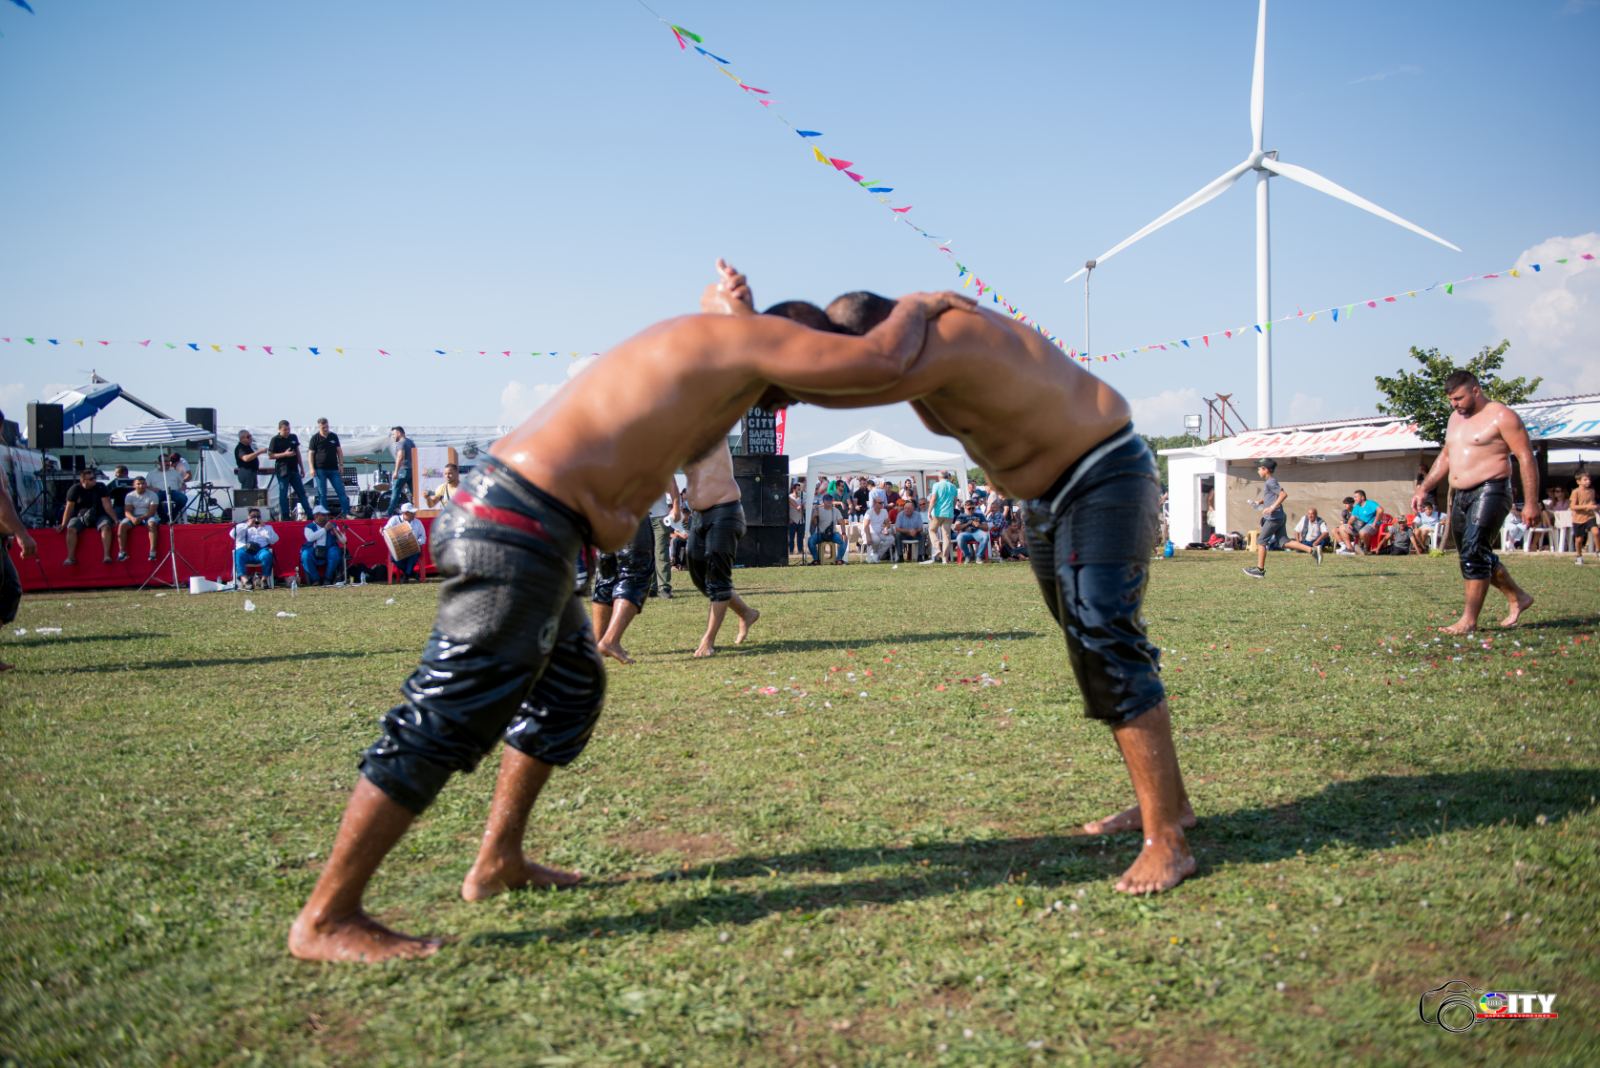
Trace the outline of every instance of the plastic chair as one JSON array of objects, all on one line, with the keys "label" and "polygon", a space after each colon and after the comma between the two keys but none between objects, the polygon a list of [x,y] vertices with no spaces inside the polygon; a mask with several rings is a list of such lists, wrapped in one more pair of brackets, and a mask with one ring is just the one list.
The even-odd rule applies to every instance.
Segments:
[{"label": "plastic chair", "polygon": [[1573,550],[1573,527],[1572,514],[1570,510],[1553,512],[1553,536],[1551,540],[1551,549],[1555,552],[1565,553]]}]

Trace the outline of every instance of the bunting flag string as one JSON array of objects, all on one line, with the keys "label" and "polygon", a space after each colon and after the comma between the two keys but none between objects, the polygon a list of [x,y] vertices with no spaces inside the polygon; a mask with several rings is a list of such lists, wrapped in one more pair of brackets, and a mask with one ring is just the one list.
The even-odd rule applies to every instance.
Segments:
[{"label": "bunting flag string", "polygon": [[[1089,355],[1070,348],[1067,355],[1083,364],[1117,361],[1142,352],[1157,351],[1212,349],[1212,341],[1230,341],[1248,333],[1271,332],[1275,326],[1295,322],[1310,324],[1325,315],[1332,324],[1346,323],[1359,307],[1376,310],[1437,291],[1444,296],[1453,296],[1457,287],[1501,280],[1553,277],[1552,266],[1568,267],[1570,273],[1585,269],[1597,259],[1594,253],[1584,252],[1544,262],[1521,264],[1499,271],[1473,275],[1308,311],[1303,310],[1265,323],[1252,323]],[[154,339],[124,340],[14,333],[0,337],[0,344],[46,348],[54,347],[133,346],[151,351],[212,352],[224,355],[228,349],[246,353],[259,350],[269,356],[303,352],[315,357],[373,352],[385,358],[407,350],[397,346],[299,345],[158,341]],[[428,354],[439,357],[474,355],[507,358],[518,356],[579,358],[600,353],[567,350],[479,349],[467,347],[425,349]],[[978,294],[992,292],[992,287],[964,267],[962,288],[975,286]],[[1028,324],[1043,334],[1043,328],[1032,322]]]}]

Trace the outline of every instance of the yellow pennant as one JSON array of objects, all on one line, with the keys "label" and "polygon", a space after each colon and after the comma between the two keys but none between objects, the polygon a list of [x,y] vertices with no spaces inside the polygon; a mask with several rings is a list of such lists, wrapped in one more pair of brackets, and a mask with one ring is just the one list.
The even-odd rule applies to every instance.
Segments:
[{"label": "yellow pennant", "polygon": [[215,344],[211,344],[210,347],[216,352],[220,353],[221,349],[219,345]]},{"label": "yellow pennant", "polygon": [[815,160],[820,163],[827,165],[831,165],[830,159],[823,153],[817,147],[813,146],[813,152]]},{"label": "yellow pennant", "polygon": [[342,355],[344,353],[344,349],[341,347],[336,347],[335,350],[338,353]]},{"label": "yellow pennant", "polygon": [[1520,277],[1520,272],[1514,268],[1509,271],[1510,276],[1514,278]]},{"label": "yellow pennant", "polygon": [[1318,313],[1314,312],[1310,314],[1306,322],[1314,322],[1317,317]]}]

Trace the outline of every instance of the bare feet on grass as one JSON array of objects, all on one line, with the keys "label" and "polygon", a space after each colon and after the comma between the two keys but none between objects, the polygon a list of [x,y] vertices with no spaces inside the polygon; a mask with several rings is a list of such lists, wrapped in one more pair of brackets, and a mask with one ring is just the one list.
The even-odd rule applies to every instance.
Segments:
[{"label": "bare feet on grass", "polygon": [[[1086,822],[1082,826],[1083,831],[1090,835],[1106,835],[1143,830],[1140,805],[1136,804],[1103,819]],[[1180,814],[1179,826],[1185,830],[1196,826],[1197,820],[1189,803],[1185,800]]]},{"label": "bare feet on grass", "polygon": [[628,665],[634,664],[635,660],[631,656],[621,645],[602,638],[596,643],[597,649],[603,656],[608,657]]},{"label": "bare feet on grass", "polygon": [[1521,615],[1534,603],[1534,598],[1525,591],[1519,591],[1518,595],[1511,603],[1509,614],[1499,622],[1502,628],[1511,628],[1517,625]]},{"label": "bare feet on grass", "polygon": [[315,920],[302,911],[289,933],[288,947],[291,954],[301,960],[332,962],[360,962],[373,963],[398,959],[416,959],[431,956],[444,944],[440,939],[408,936],[384,926],[363,912],[358,911],[352,915],[338,919]]},{"label": "bare feet on grass", "polygon": [[1146,840],[1139,856],[1116,883],[1115,888],[1118,892],[1141,895],[1163,892],[1170,889],[1195,872],[1196,863],[1181,832],[1176,831],[1170,835]]},{"label": "bare feet on grass", "polygon": [[1476,620],[1469,620],[1464,616],[1454,624],[1437,629],[1442,633],[1457,636],[1465,636],[1473,632],[1476,626]]},{"label": "bare feet on grass", "polygon": [[507,891],[524,887],[545,888],[567,888],[583,882],[582,872],[568,871],[539,864],[524,856],[510,859],[506,862],[477,862],[465,878],[461,892],[463,899],[472,902],[485,900]]},{"label": "bare feet on grass", "polygon": [[704,658],[712,656],[716,654],[716,648],[710,640],[704,638],[693,654],[694,658]]},{"label": "bare feet on grass", "polygon": [[750,608],[748,618],[740,616],[738,629],[735,641],[736,645],[742,644],[745,640],[753,626],[762,615],[758,609]]}]

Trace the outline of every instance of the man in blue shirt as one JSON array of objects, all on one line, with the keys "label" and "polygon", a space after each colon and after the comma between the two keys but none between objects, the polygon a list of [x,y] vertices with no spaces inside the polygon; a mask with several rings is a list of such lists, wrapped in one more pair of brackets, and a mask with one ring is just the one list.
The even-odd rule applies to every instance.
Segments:
[{"label": "man in blue shirt", "polygon": [[[1340,529],[1341,539],[1357,555],[1365,555],[1364,539],[1371,533],[1370,529],[1375,523],[1381,511],[1380,505],[1376,501],[1370,500],[1362,489],[1355,489],[1353,493],[1353,501],[1350,511],[1350,517]],[[1339,552],[1349,554],[1342,545]]]}]

